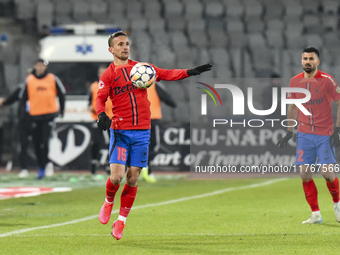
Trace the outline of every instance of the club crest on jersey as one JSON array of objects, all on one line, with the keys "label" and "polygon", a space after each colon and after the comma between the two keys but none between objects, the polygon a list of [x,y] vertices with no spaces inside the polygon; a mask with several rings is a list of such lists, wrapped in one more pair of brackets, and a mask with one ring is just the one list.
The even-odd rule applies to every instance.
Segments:
[{"label": "club crest on jersey", "polygon": [[102,89],[105,85],[103,81],[101,79],[98,84],[98,89]]}]

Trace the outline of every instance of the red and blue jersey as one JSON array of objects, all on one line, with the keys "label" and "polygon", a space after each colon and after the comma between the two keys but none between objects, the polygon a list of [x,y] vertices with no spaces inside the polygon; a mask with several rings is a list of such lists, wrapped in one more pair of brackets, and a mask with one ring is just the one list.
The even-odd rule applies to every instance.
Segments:
[{"label": "red and blue jersey", "polygon": [[[304,73],[301,73],[292,78],[290,81],[289,87],[294,87],[303,88],[309,90],[311,94],[311,99],[307,102],[302,104],[312,115],[305,115],[298,108],[298,119],[299,123],[298,130],[300,132],[319,135],[331,135],[333,131],[332,100],[337,101],[340,99],[340,90],[334,78],[328,74],[319,70],[318,71],[314,78],[308,79],[304,78]],[[287,97],[292,99],[296,98],[298,99],[306,97],[304,93],[289,93]]]},{"label": "red and blue jersey", "polygon": [[[98,85],[98,92],[96,102],[96,109],[98,115],[105,110],[105,102],[109,96],[113,104],[112,108],[113,116],[111,128],[113,129],[120,130],[151,129],[150,110],[150,103],[147,96],[147,90],[138,88],[133,85],[130,79],[130,72],[133,66],[139,62],[128,59],[128,63],[123,65],[115,65],[112,62],[110,65],[102,75]],[[164,80],[180,80],[188,77],[187,73],[187,69],[170,69],[172,70],[158,68],[153,66],[156,72],[157,77],[157,81]]]}]

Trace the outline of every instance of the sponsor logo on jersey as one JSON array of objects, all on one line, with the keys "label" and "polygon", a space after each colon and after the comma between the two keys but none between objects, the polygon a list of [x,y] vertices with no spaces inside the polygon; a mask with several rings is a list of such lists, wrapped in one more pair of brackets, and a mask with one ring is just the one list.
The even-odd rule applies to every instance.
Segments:
[{"label": "sponsor logo on jersey", "polygon": [[322,103],[323,102],[323,98],[319,98],[321,99],[316,99],[310,100],[306,103],[303,105],[317,105]]},{"label": "sponsor logo on jersey", "polygon": [[134,90],[135,90],[138,88],[133,85],[127,85],[125,86],[119,87],[115,87],[114,89],[115,95],[119,95],[119,94],[128,92]]},{"label": "sponsor logo on jersey", "polygon": [[37,91],[46,91],[48,89],[44,87],[39,87],[41,86],[37,87]]}]

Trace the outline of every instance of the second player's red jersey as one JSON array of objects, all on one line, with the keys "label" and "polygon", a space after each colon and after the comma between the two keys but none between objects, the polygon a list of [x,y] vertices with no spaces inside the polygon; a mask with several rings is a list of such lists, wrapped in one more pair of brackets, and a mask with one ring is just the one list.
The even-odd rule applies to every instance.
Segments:
[{"label": "second player's red jersey", "polygon": [[[98,92],[96,102],[96,109],[98,115],[105,110],[105,103],[108,97],[110,97],[113,106],[112,110],[113,116],[111,128],[113,129],[124,130],[151,129],[150,110],[150,103],[147,97],[147,90],[138,88],[133,85],[130,79],[130,72],[133,66],[139,62],[128,60],[128,63],[124,65],[115,65],[112,63],[101,76],[98,86]],[[187,73],[187,69],[172,69],[170,70],[158,68],[153,66],[156,72],[157,77],[157,81],[164,80],[180,80],[188,77]]]},{"label": "second player's red jersey", "polygon": [[[331,135],[333,132],[332,101],[332,98],[335,102],[340,99],[340,90],[334,78],[328,74],[319,70],[318,71],[314,78],[308,79],[304,78],[304,72],[292,78],[290,81],[289,87],[294,87],[303,88],[309,90],[311,94],[311,99],[307,102],[302,104],[312,115],[304,115],[298,108],[298,119],[299,123],[298,130],[300,132],[321,135]],[[289,93],[288,98],[304,98],[306,94],[300,93]]]}]

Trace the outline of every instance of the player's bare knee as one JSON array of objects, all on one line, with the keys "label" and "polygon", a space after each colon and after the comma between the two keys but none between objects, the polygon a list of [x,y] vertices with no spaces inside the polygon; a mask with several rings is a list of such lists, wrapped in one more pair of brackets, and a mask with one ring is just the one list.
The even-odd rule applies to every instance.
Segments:
[{"label": "player's bare knee", "polygon": [[327,172],[322,174],[324,178],[328,183],[332,183],[335,179],[335,174],[332,172]]},{"label": "player's bare knee", "polygon": [[328,183],[332,183],[335,179],[336,178],[325,178],[325,179]]},{"label": "player's bare knee", "polygon": [[312,176],[303,175],[302,177],[300,173],[301,178],[303,182],[308,182],[313,180]]},{"label": "player's bare knee", "polygon": [[121,182],[123,178],[122,176],[112,175],[110,177],[111,182],[113,185],[117,185]]},{"label": "player's bare knee", "polygon": [[127,178],[127,183],[130,187],[134,187],[137,186],[138,182],[138,177],[136,176],[129,176],[131,177]]},{"label": "player's bare knee", "polygon": [[308,172],[300,172],[300,176],[304,182],[307,182],[312,180],[312,174]]}]

